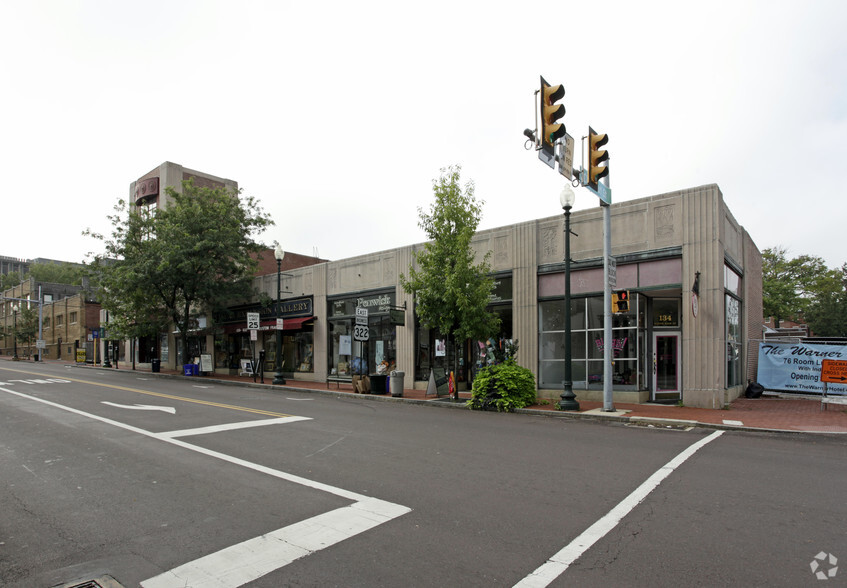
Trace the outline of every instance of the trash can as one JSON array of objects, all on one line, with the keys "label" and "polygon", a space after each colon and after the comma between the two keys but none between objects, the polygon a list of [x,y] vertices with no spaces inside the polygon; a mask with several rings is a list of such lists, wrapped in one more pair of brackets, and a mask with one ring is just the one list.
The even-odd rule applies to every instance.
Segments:
[{"label": "trash can", "polygon": [[389,382],[390,386],[391,396],[396,397],[403,397],[404,380],[405,372],[395,370],[390,372],[390,377]]},{"label": "trash can", "polygon": [[159,359],[152,359],[151,362],[151,367],[152,373],[159,373],[160,371],[161,360]]}]

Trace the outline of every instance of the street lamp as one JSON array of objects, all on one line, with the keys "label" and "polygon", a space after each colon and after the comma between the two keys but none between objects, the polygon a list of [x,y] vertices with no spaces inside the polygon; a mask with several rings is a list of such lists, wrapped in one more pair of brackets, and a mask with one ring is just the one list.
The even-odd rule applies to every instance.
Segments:
[{"label": "street lamp", "polygon": [[[282,373],[282,330],[277,327],[276,332],[276,352],[275,371],[274,378],[272,382],[275,385],[282,385],[287,384]],[[276,310],[276,318],[279,319],[280,309],[281,287],[281,263],[285,255],[281,245],[277,244],[274,253],[275,258],[277,262],[277,287]]]},{"label": "street lamp", "polygon": [[560,193],[560,203],[564,211],[565,273],[565,366],[563,389],[558,406],[560,410],[579,411],[579,404],[573,391],[572,370],[571,325],[571,319],[570,252],[570,218],[571,210],[575,202],[575,193],[567,183]]},{"label": "street lamp", "polygon": [[13,337],[14,351],[13,360],[18,362],[19,358],[17,352],[17,328],[16,326],[17,312],[19,309],[19,305],[14,303],[13,302],[12,307],[14,320],[13,327]]}]

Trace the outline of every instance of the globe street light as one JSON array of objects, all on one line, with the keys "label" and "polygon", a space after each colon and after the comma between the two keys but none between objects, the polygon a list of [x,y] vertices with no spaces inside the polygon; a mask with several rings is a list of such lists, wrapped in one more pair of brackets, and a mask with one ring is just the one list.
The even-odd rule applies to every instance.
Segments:
[{"label": "globe street light", "polygon": [[[282,373],[282,331],[277,325],[276,334],[276,352],[275,371],[274,378],[272,382],[275,385],[282,385],[287,384]],[[285,255],[281,245],[277,244],[274,253],[277,263],[278,272],[277,277],[276,319],[279,319],[280,311],[281,285],[281,263]]]},{"label": "globe street light", "polygon": [[561,410],[575,411],[579,410],[579,404],[573,391],[572,374],[571,322],[570,253],[570,218],[571,210],[575,202],[575,195],[570,185],[566,184],[560,195],[560,203],[564,211],[565,225],[564,229],[565,253],[565,355],[565,368],[563,390],[557,407]]}]

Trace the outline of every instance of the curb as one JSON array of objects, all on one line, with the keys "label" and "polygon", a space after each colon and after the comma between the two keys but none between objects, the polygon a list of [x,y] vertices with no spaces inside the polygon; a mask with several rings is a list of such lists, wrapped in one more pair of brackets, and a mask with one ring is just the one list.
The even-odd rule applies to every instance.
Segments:
[{"label": "curb", "polygon": [[[661,427],[679,429],[704,428],[702,429],[763,433],[772,433],[795,435],[845,435],[847,432],[819,431],[803,431],[765,428],[717,423],[708,423],[700,421],[614,414],[607,415],[600,412],[586,413],[529,409],[515,409],[514,414],[550,418],[577,420],[590,420],[598,422],[617,423],[635,426]],[[282,386],[249,381],[245,382],[219,379],[207,376],[202,381],[231,386],[237,386],[268,390],[289,390],[304,393],[314,393],[337,398],[384,402],[403,403],[413,405],[469,410],[464,402],[452,402],[441,399],[423,399],[363,394],[357,394],[312,388],[303,388],[286,384]],[[188,380],[196,377],[179,374],[145,372],[138,372],[155,377]],[[87,369],[111,369],[99,366],[72,364],[64,364],[68,367]],[[122,372],[132,372],[124,369],[111,370]]]}]

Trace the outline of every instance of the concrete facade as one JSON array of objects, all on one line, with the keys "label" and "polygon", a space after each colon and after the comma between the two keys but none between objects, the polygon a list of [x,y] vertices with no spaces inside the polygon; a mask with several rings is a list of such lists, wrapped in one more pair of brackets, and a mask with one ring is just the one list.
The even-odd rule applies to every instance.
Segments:
[{"label": "concrete facade", "polygon": [[[653,398],[658,377],[655,372],[657,342],[650,337],[667,331],[680,340],[673,376],[679,379],[678,400],[688,406],[720,408],[742,393],[749,374],[755,374],[755,353],[748,341],[762,338],[762,256],[750,237],[730,212],[717,185],[708,185],[611,205],[612,254],[617,260],[618,289],[630,289],[640,304],[630,320],[632,339],[638,339],[635,384],[614,387],[614,400],[643,402]],[[555,216],[479,232],[472,243],[479,256],[491,250],[492,273],[511,277],[511,337],[520,341],[518,362],[535,373],[541,397],[557,398],[562,386],[543,382],[542,364],[556,366],[539,356],[541,302],[563,300],[564,284],[563,216]],[[389,346],[396,354],[396,368],[406,372],[407,386],[425,345],[415,328],[414,299],[400,288],[399,275],[407,271],[420,244],[291,270],[282,278],[285,297],[312,296],[314,315],[313,329],[314,367],[311,373],[297,373],[296,379],[322,381],[332,373],[330,302],[335,299],[381,292],[393,293],[395,306],[406,306],[406,327],[397,326]],[[603,214],[600,207],[571,214],[571,229],[580,236],[571,238],[572,266],[571,277],[572,297],[588,299],[602,294]],[[650,323],[649,315],[657,301],[679,308],[671,329]],[[581,388],[573,383],[578,399],[601,399],[602,393],[587,374]],[[272,297],[276,297],[276,275],[256,278],[256,288]],[[740,334],[728,341],[728,313],[740,307]],[[692,310],[692,289],[699,272],[698,315]],[[742,353],[742,360],[728,365],[728,353]],[[418,378],[414,387],[426,387],[427,381]],[[740,284],[735,292],[730,291],[735,279]],[[586,345],[590,354],[593,349],[590,339]],[[598,366],[588,361],[588,371]]]}]

